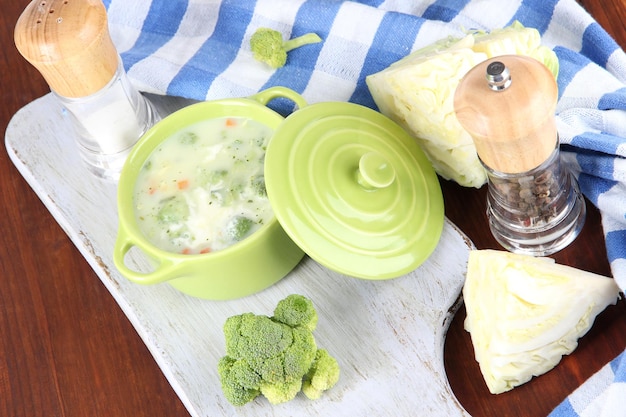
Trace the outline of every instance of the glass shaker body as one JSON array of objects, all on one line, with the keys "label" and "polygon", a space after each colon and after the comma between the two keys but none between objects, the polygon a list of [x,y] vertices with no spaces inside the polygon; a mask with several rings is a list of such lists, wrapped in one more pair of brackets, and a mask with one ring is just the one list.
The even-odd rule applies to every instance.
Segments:
[{"label": "glass shaker body", "polygon": [[117,180],[125,160],[133,146],[146,131],[160,119],[159,115],[151,103],[131,85],[120,59],[117,70],[110,82],[100,90],[88,96],[82,97],[66,97],[52,91],[64,108],[64,115],[71,120],[76,132],[76,141],[81,158],[89,170],[96,175],[104,179]]},{"label": "glass shaker body", "polygon": [[484,165],[488,175],[487,214],[491,231],[494,237],[503,247],[512,252],[541,256],[550,255],[562,249],[571,243],[581,231],[586,217],[586,208],[583,196],[574,177],[561,161],[558,144],[548,159],[539,166],[526,172],[513,174],[498,172]]},{"label": "glass shaker body", "polygon": [[14,36],[17,49],[41,74],[65,109],[64,113],[73,124],[77,133],[76,140],[80,154],[88,169],[100,177],[114,180],[118,178],[127,154],[143,133],[157,121],[159,117],[150,103],[130,83],[109,32],[106,8],[101,0],[48,0],[41,2],[33,1],[27,5],[16,24]]}]

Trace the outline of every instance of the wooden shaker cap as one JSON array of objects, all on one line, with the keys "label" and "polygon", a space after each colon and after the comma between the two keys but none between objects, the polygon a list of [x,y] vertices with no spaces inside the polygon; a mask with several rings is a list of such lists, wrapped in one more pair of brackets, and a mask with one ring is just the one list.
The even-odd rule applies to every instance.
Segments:
[{"label": "wooden shaker cap", "polygon": [[25,9],[17,22],[14,34],[15,43],[19,51],[42,75],[52,90],[62,96],[75,98],[88,96],[100,90],[111,81],[117,70],[120,58],[109,34],[106,10],[101,0],[33,0]]},{"label": "wooden shaker cap", "polygon": [[[530,57],[513,55],[493,58],[479,64],[470,70],[461,81],[455,93],[454,106],[457,118],[465,130],[472,136],[478,155],[484,164],[495,171],[514,174],[528,171],[535,168],[549,158],[557,144],[557,133],[555,117],[555,110],[558,97],[558,88],[554,77],[545,65]],[[493,90],[487,79],[487,69],[492,62],[501,62],[508,70],[511,77],[509,86],[501,86],[499,90]]]}]

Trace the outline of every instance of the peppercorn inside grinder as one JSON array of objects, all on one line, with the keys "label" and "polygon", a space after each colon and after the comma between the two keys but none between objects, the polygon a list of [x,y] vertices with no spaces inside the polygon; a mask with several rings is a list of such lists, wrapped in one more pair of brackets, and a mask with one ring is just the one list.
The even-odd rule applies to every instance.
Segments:
[{"label": "peppercorn inside grinder", "polygon": [[538,256],[545,256],[561,250],[573,241],[581,231],[586,215],[585,202],[575,178],[561,161],[555,115],[558,89],[554,76],[543,64],[532,58],[514,55],[508,55],[490,59],[476,66],[467,73],[458,86],[454,98],[455,113],[460,123],[473,139],[479,157],[488,174],[487,213],[491,231],[496,240],[508,251]]},{"label": "peppercorn inside grinder", "polygon": [[24,58],[40,72],[63,107],[63,113],[74,127],[79,153],[88,170],[102,178],[116,180],[131,149],[137,140],[160,118],[151,103],[131,85],[109,33],[106,10],[101,0],[36,0],[29,3],[17,21],[14,37],[17,48]]}]

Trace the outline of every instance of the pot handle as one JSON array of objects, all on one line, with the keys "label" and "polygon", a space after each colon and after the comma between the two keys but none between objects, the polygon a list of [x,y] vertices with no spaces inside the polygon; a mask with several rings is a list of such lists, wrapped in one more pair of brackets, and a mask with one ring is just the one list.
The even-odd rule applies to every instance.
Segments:
[{"label": "pot handle", "polygon": [[[138,284],[149,285],[161,283],[176,277],[182,275],[182,264],[168,260],[160,260],[153,271],[144,273],[132,269],[127,266],[125,262],[125,256],[135,245],[131,238],[125,233],[120,230],[114,246],[113,260],[116,267],[126,278]],[[151,255],[151,259],[155,260],[159,258]],[[148,256],[151,254],[143,252]]]},{"label": "pot handle", "polygon": [[292,100],[297,106],[300,109],[308,105],[304,98],[297,92],[286,87],[277,86],[275,87],[271,87],[267,89],[248,97],[264,105],[266,105],[272,100],[276,98],[286,98]]}]

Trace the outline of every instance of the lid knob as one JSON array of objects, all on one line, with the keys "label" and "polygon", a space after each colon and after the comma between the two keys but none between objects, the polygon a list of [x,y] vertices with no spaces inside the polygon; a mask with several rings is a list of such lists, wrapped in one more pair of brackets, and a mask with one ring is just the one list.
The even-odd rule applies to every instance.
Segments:
[{"label": "lid knob", "polygon": [[487,67],[486,73],[486,77],[490,88],[495,91],[499,91],[503,90],[507,88],[511,85],[511,77],[509,69],[501,61],[495,61],[490,63]]},{"label": "lid knob", "polygon": [[374,189],[385,188],[389,186],[394,182],[396,174],[394,169],[380,153],[376,152],[368,152],[361,157],[359,161],[359,167],[357,176],[359,184],[368,189]]}]

